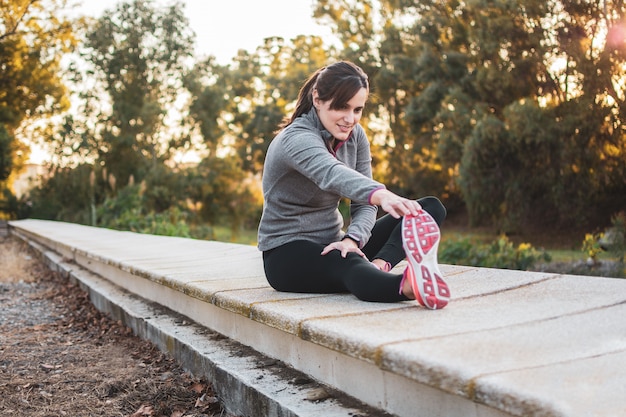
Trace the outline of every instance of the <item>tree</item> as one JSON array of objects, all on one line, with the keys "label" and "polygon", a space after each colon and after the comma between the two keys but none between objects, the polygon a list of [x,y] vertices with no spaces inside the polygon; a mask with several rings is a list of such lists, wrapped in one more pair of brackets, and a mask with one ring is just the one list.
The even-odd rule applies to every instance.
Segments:
[{"label": "tree", "polygon": [[[69,103],[65,86],[61,78],[61,59],[65,53],[71,52],[75,44],[72,22],[63,16],[61,10],[67,7],[65,0],[0,0],[0,188],[5,187],[10,174],[19,170],[28,156],[29,150],[24,141],[19,139],[20,132],[38,121],[59,113],[68,108]],[[47,127],[39,127],[40,134],[46,134]]]},{"label": "tree", "polygon": [[493,1],[477,1],[466,3],[421,2],[416,13],[420,16],[413,29],[418,35],[422,50],[416,78],[422,85],[422,91],[413,97],[407,111],[407,117],[412,131],[425,132],[423,136],[435,144],[433,150],[442,165],[442,171],[449,173],[451,182],[458,187],[468,208],[471,222],[516,223],[524,206],[514,198],[521,198],[519,174],[513,172],[520,164],[512,142],[518,138],[506,122],[507,106],[521,102],[535,102],[542,96],[555,94],[557,86],[547,72],[544,58],[550,52],[545,42],[547,34],[544,20],[548,12],[546,4],[541,2]]},{"label": "tree", "polygon": [[190,116],[202,136],[204,145],[210,157],[227,153],[238,157],[244,171],[256,174],[261,172],[265,153],[278,127],[290,110],[290,105],[295,102],[301,84],[314,70],[326,64],[329,58],[319,37],[298,36],[290,44],[281,38],[268,38],[253,54],[241,50],[231,66],[219,66],[212,59],[198,64],[186,79],[185,85],[191,93]]},{"label": "tree", "polygon": [[75,84],[82,103],[78,113],[66,118],[63,129],[52,140],[59,154],[67,153],[95,160],[115,176],[119,187],[125,185],[132,176],[139,183],[152,167],[170,158],[176,150],[184,145],[184,138],[178,135],[170,119],[178,111],[175,104],[183,84],[183,76],[191,61],[194,36],[183,13],[183,5],[179,2],[163,8],[156,8],[151,1],[133,0],[106,11],[87,31],[80,61],[73,64]]},{"label": "tree", "polygon": [[64,167],[53,167],[48,179],[35,189],[31,190],[31,196],[32,205],[27,217],[63,221],[93,225],[92,217],[91,196],[97,190],[91,180],[94,171],[92,166],[88,164],[80,164],[74,168]]},{"label": "tree", "polygon": [[191,95],[189,102],[189,124],[192,131],[188,134],[201,136],[201,145],[208,154],[212,156],[216,155],[221,146],[223,138],[227,131],[227,122],[225,115],[228,106],[229,72],[228,68],[216,64],[213,57],[209,57],[207,60],[197,63],[192,70],[184,77],[184,85]]},{"label": "tree", "polygon": [[[341,41],[343,47],[342,58],[349,59],[359,64],[370,77],[371,94],[362,123],[366,128],[372,141],[372,148],[375,176],[399,193],[406,195],[423,195],[429,193],[441,194],[448,181],[436,159],[431,133],[428,128],[418,127],[412,130],[407,115],[414,97],[428,98],[431,102],[437,99],[436,89],[426,90],[426,81],[418,79],[419,72],[432,61],[419,42],[419,31],[414,32],[412,26],[406,26],[405,22],[414,21],[415,9],[413,2],[382,1],[325,0],[317,2],[315,16],[333,24],[333,32]],[[435,68],[429,67],[429,71],[436,72]]]},{"label": "tree", "polygon": [[[561,96],[554,108],[555,123],[562,133],[561,138],[565,143],[561,157],[562,180],[556,192],[561,201],[574,202],[575,210],[561,203],[558,214],[572,222],[590,219],[608,225],[611,217],[626,206],[626,102],[626,93],[623,82],[626,77],[626,6],[623,1],[588,2],[564,1],[555,33],[559,43],[558,56],[563,64],[555,74],[561,86]],[[595,202],[593,211],[588,209],[589,201]]]},{"label": "tree", "polygon": [[359,64],[367,74],[373,74],[373,70],[377,67],[380,29],[385,22],[376,24],[378,16],[377,7],[381,2],[373,0],[317,0],[314,12],[314,17],[331,24],[331,28],[342,44],[342,59],[347,59]]},{"label": "tree", "polygon": [[11,173],[13,165],[13,155],[12,146],[13,138],[9,134],[4,126],[5,125],[0,125],[0,181],[7,179]]},{"label": "tree", "polygon": [[[623,88],[625,47],[623,34],[618,36],[625,10],[623,2],[551,2],[498,0],[494,1],[477,0],[468,2],[386,2],[388,15],[405,24],[397,25],[390,19],[381,48],[381,74],[390,73],[385,79],[386,101],[394,104],[401,100],[399,109],[389,106],[391,118],[404,118],[408,130],[394,130],[394,149],[402,149],[392,160],[400,162],[398,171],[408,178],[424,159],[416,156],[420,151],[432,156],[431,162],[440,162],[442,173],[448,174],[467,205],[472,224],[491,223],[508,230],[534,223],[580,225],[582,221],[606,218],[625,203],[626,187],[624,167],[626,160],[625,136],[622,124],[624,96]],[[603,202],[590,208],[589,201]]]},{"label": "tree", "polygon": [[[475,33],[475,28],[488,28],[492,39],[504,40],[498,44],[498,57],[482,57],[483,65],[473,72],[472,86],[491,114],[473,119],[479,121],[493,114],[503,122],[506,129],[505,153],[515,157],[506,164],[506,175],[492,176],[491,183],[501,182],[506,191],[498,198],[487,200],[487,189],[471,191],[466,187],[485,171],[477,159],[464,155],[465,162],[461,162],[461,181],[467,201],[478,191],[480,201],[473,199],[485,215],[470,211],[474,222],[487,221],[517,229],[526,224],[578,226],[606,221],[626,203],[626,183],[625,179],[626,143],[622,121],[624,113],[624,92],[618,87],[624,78],[624,37],[619,45],[612,44],[615,40],[600,34],[610,33],[626,10],[621,2],[615,4],[565,1],[556,3],[513,3],[518,30],[506,29],[516,37],[509,39],[494,26],[492,18],[489,22],[473,20],[470,33]],[[499,2],[497,12],[505,16],[512,4]],[[502,62],[496,73],[485,63]],[[480,148],[474,145],[463,152],[474,152]],[[479,45],[490,45],[486,36]],[[477,123],[471,136],[476,134]]]},{"label": "tree", "polygon": [[[390,129],[373,133],[374,143],[381,142],[385,145],[381,153],[383,169],[374,170],[391,186],[408,195],[434,192],[448,200],[465,201],[472,224],[493,223],[507,230],[541,222],[571,226],[608,217],[626,203],[626,136],[623,128],[626,39],[624,2],[593,2],[565,1],[473,0],[468,2],[428,0],[417,2],[411,0],[358,2],[351,0],[319,0],[315,12],[317,17],[328,19],[344,45],[343,55],[363,65],[370,75],[373,93],[369,117],[379,117]],[[589,208],[589,201],[598,202]]]}]

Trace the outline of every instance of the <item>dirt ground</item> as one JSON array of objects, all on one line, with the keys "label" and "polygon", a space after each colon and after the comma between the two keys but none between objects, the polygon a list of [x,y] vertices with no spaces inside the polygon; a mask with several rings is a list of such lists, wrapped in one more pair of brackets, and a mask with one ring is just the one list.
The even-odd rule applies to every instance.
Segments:
[{"label": "dirt ground", "polygon": [[150,343],[133,336],[130,329],[100,313],[90,302],[85,292],[45,267],[25,244],[13,238],[0,238],[0,415],[43,417],[71,416],[76,417],[96,416],[165,417],[227,417],[210,384],[185,372],[171,357],[161,352]]}]

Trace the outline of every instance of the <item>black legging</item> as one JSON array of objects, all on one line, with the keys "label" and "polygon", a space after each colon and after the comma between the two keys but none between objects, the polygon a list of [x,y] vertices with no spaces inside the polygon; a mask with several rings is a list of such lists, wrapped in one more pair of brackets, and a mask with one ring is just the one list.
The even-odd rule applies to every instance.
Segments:
[{"label": "black legging", "polygon": [[[270,285],[278,291],[303,293],[340,293],[348,291],[363,301],[382,302],[392,302],[408,300],[405,296],[399,293],[402,274],[394,274],[381,271],[373,266],[367,260],[355,253],[349,253],[345,259],[337,249],[325,255],[320,254],[326,245],[304,240],[297,240],[263,252],[265,274]],[[362,250],[369,260],[380,258],[394,266],[406,257],[402,245],[401,221],[388,214],[378,219],[372,231],[372,236]],[[446,215],[446,209],[436,197],[427,197],[417,200],[440,226]]]}]

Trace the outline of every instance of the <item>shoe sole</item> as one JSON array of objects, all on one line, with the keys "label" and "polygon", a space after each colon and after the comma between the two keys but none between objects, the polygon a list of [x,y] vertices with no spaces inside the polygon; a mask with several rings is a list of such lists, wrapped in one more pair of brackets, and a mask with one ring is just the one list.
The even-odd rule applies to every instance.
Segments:
[{"label": "shoe sole", "polygon": [[409,264],[410,271],[406,271],[417,301],[422,305],[430,309],[442,309],[448,304],[450,297],[450,291],[442,276],[437,263],[437,251],[440,238],[440,229],[430,214],[421,210],[417,216],[408,215],[403,218],[402,225],[402,235],[403,245]]}]

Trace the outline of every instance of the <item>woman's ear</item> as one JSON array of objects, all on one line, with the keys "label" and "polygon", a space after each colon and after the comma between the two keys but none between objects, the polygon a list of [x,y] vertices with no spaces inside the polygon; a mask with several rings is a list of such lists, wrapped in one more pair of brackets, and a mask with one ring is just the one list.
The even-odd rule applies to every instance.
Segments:
[{"label": "woman's ear", "polygon": [[312,93],[312,97],[313,105],[315,108],[319,110],[320,103],[319,96],[317,89],[313,89]]}]

